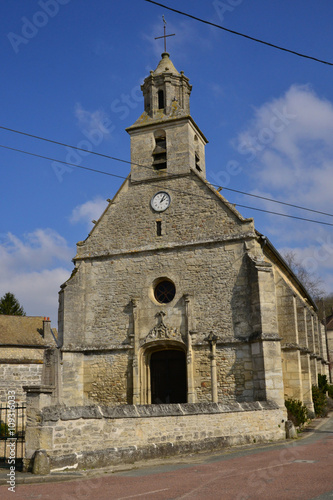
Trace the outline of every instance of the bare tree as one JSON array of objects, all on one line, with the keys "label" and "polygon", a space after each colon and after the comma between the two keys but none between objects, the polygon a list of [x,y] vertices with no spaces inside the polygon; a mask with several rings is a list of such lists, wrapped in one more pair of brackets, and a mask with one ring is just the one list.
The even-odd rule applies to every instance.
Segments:
[{"label": "bare tree", "polygon": [[314,300],[317,301],[322,298],[325,294],[324,283],[322,279],[314,273],[311,273],[305,268],[302,265],[297,259],[296,253],[293,250],[282,253],[284,259],[300,281]]}]

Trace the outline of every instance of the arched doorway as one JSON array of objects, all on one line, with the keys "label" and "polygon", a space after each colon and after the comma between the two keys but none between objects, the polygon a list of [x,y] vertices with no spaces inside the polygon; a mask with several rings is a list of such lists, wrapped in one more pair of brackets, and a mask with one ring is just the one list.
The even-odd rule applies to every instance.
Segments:
[{"label": "arched doorway", "polygon": [[151,403],[154,404],[179,403],[187,403],[187,378],[186,361],[185,352],[178,350],[163,350],[154,352],[151,355],[150,361]]}]

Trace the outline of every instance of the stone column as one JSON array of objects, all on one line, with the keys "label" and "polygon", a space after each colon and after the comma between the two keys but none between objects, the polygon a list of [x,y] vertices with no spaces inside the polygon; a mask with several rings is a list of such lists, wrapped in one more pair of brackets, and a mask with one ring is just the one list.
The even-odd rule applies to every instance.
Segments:
[{"label": "stone column", "polygon": [[133,327],[133,356],[132,360],[133,386],[133,404],[141,404],[140,397],[140,391],[139,368],[138,358],[139,342],[138,321],[137,300],[132,298],[132,305]]},{"label": "stone column", "polygon": [[211,332],[207,338],[205,340],[209,341],[211,353],[210,355],[211,363],[211,382],[212,398],[212,402],[218,402],[217,378],[216,361],[216,343],[218,338]]},{"label": "stone column", "polygon": [[192,340],[190,328],[190,299],[188,294],[184,295],[185,307],[185,325],[187,344],[187,403],[196,403],[196,397],[194,385],[194,364],[192,344]]},{"label": "stone column", "polygon": [[55,387],[52,396],[53,404],[60,402],[62,389],[61,385],[60,370],[60,362],[61,364],[60,356],[60,352],[58,348],[47,348],[44,352],[43,365],[41,385],[46,387],[48,386]]},{"label": "stone column", "polygon": [[253,373],[254,397],[259,400],[271,399],[284,408],[284,398],[280,338],[278,334],[277,314],[276,291],[272,264],[259,257],[248,254],[251,262],[250,286],[252,313],[251,318],[252,325],[251,346]]},{"label": "stone column", "polygon": [[312,398],[311,370],[310,361],[310,357],[309,350],[303,348],[300,353],[300,357],[302,373],[302,381],[303,399],[303,403],[309,410],[314,411],[314,408]]},{"label": "stone column", "polygon": [[318,376],[317,359],[317,355],[315,339],[314,322],[314,317],[313,313],[310,313],[309,322],[308,335],[309,343],[309,347],[311,351],[310,358],[311,373],[311,377],[312,385],[318,385]]},{"label": "stone column", "polygon": [[63,403],[69,406],[82,405],[84,404],[84,354],[81,352],[74,352],[63,350],[62,369],[62,395],[61,399]]},{"label": "stone column", "polygon": [[307,309],[303,302],[297,297],[297,307],[298,339],[300,347],[300,358],[302,377],[302,399],[303,403],[309,410],[313,411],[313,409],[311,379],[310,354],[310,351],[308,347],[307,316]]},{"label": "stone column", "polygon": [[53,429],[51,428],[42,426],[40,413],[43,408],[52,404],[52,393],[55,387],[37,386],[24,386],[23,388],[26,393],[26,417],[25,455],[23,461],[23,466],[25,471],[31,470],[35,453],[39,450],[48,450],[52,449],[53,435]]},{"label": "stone column", "polygon": [[[322,359],[321,346],[319,328],[317,315],[313,312],[313,321],[314,341],[316,357],[317,376],[318,378],[318,374],[322,374]],[[318,380],[317,378],[316,385],[318,385]]]},{"label": "stone column", "polygon": [[303,402],[302,374],[300,354],[300,350],[298,329],[297,304],[296,296],[282,278],[281,276],[277,282],[278,327],[279,335],[282,339],[281,344],[282,349],[284,393],[285,397],[299,400]]}]

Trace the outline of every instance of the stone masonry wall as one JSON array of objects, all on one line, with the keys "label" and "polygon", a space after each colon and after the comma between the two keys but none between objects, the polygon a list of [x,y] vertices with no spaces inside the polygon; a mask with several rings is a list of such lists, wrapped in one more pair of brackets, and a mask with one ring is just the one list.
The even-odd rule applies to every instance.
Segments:
[{"label": "stone masonry wall", "polygon": [[131,398],[128,381],[131,379],[131,368],[128,366],[129,360],[127,351],[123,352],[117,352],[110,354],[90,354],[85,356],[84,371],[84,393],[85,397],[92,401],[107,405],[118,404],[123,404],[129,402]]},{"label": "stone masonry wall", "polygon": [[216,404],[191,404],[124,406],[115,408],[98,406],[65,408],[61,407],[46,407],[37,415],[41,423],[34,427],[30,424],[27,430],[27,445],[26,458],[28,463],[36,449],[41,448],[46,450],[51,460],[51,469],[97,467],[123,462],[134,462],[139,459],[185,453],[191,451],[198,451],[220,449],[225,446],[258,442],[276,441],[285,438],[284,422],[286,418],[285,409],[281,409],[273,402],[256,402],[252,403],[232,403],[228,405]]},{"label": "stone masonry wall", "polygon": [[0,363],[0,404],[4,405],[8,403],[8,390],[14,390],[16,398],[15,399],[18,403],[26,401],[26,395],[23,389],[23,385],[40,385],[42,378],[42,362],[36,363],[24,364],[10,363]]},{"label": "stone masonry wall", "polygon": [[[64,349],[79,348],[87,349],[91,346],[100,349],[116,348],[128,340],[128,336],[132,333],[130,300],[134,297],[138,300],[138,325],[141,338],[145,337],[156,324],[156,314],[162,309],[166,312],[165,323],[184,332],[184,311],[183,294],[189,294],[191,298],[191,323],[199,335],[206,336],[208,328],[221,337],[231,339],[237,335],[246,337],[251,334],[249,299],[245,293],[248,289],[247,266],[242,258],[243,244],[232,243],[193,248],[186,248],[170,251],[148,253],[141,256],[129,255],[125,258],[98,259],[81,263],[79,270],[66,286],[65,292],[65,334]],[[176,295],[172,303],[160,305],[153,297],[154,281],[161,277],[166,277],[173,281],[176,287]],[[237,315],[235,313],[235,300],[238,300]],[[210,319],[207,324],[207,313]]]},{"label": "stone masonry wall", "polygon": [[[228,346],[217,345],[216,354],[217,377],[218,393],[218,400],[226,403],[234,401],[242,402],[254,400],[253,387],[253,370],[250,346],[247,344],[244,345]],[[195,385],[198,402],[212,402],[211,381],[211,371],[210,350],[208,345],[199,349],[195,348]]]},{"label": "stone masonry wall", "polygon": [[[211,239],[216,240],[222,236],[243,235],[254,236],[254,230],[253,223],[236,216],[224,203],[220,194],[212,192],[195,173],[184,177],[156,179],[153,183],[133,184],[128,181],[112,201],[84,243],[78,246],[78,257],[93,257],[97,255],[112,253],[131,252],[150,248],[155,250],[167,245],[188,244],[197,241]],[[154,194],[160,190],[168,191],[170,188],[171,203],[169,208],[165,212],[157,213],[150,208],[150,201]],[[161,237],[156,237],[156,219],[162,221],[162,233]]]}]

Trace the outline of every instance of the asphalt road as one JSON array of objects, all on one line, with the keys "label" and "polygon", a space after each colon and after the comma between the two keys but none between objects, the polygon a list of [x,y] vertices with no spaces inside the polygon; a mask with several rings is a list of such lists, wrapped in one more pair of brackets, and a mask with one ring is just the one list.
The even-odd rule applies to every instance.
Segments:
[{"label": "asphalt road", "polygon": [[183,499],[198,500],[297,500],[333,500],[333,415],[308,436],[286,444],[275,444],[230,450],[226,452],[209,455],[200,455],[179,459],[174,458],[166,463],[119,473],[104,472],[92,478],[83,478],[73,481],[37,484],[17,484],[15,493],[9,492],[6,486],[0,486],[0,499],[30,500],[34,499],[65,500],[87,499],[92,500],[179,500]]}]

